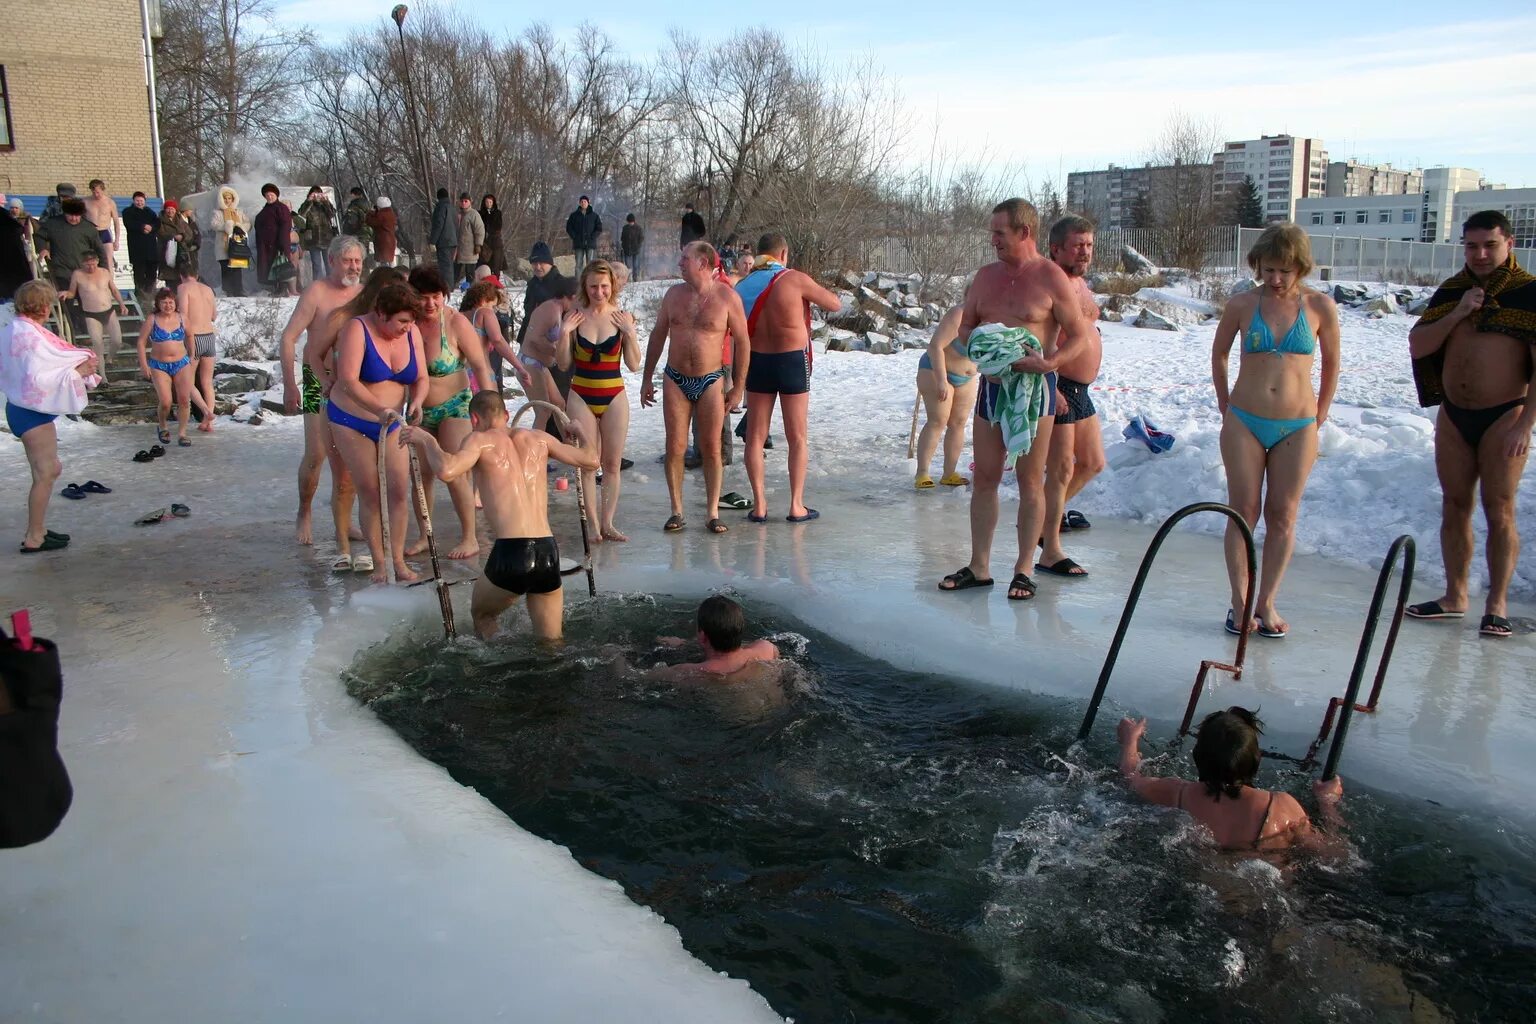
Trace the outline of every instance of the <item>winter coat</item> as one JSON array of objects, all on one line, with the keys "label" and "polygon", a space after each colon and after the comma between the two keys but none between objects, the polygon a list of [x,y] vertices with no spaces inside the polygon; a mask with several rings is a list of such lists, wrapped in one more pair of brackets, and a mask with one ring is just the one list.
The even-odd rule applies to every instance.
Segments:
[{"label": "winter coat", "polygon": [[494,256],[502,252],[504,248],[502,236],[503,222],[503,212],[498,205],[489,211],[479,210],[484,227],[484,246],[481,254],[481,262],[492,264]]},{"label": "winter coat", "polygon": [[106,255],[95,226],[88,218],[82,217],[78,224],[72,225],[62,216],[40,221],[35,246],[39,251],[48,250],[50,271],[56,280],[66,280],[80,265],[86,252],[95,252],[102,265],[106,266]]},{"label": "winter coat", "polygon": [[15,291],[22,284],[33,279],[33,270],[25,247],[23,226],[8,209],[0,209],[0,302],[12,300]]},{"label": "winter coat", "polygon": [[632,223],[626,223],[621,232],[621,253],[625,256],[638,256],[643,245],[644,233],[638,224]]},{"label": "winter coat", "polygon": [[706,227],[702,216],[696,211],[689,211],[681,217],[680,240],[680,248],[694,241],[704,238],[706,234]]},{"label": "winter coat", "polygon": [[317,200],[306,200],[299,208],[296,214],[304,220],[304,227],[301,233],[301,243],[306,250],[326,250],[337,233],[335,207],[324,197]]},{"label": "winter coat", "polygon": [[529,319],[533,310],[554,296],[555,285],[563,278],[557,269],[552,268],[542,277],[531,277],[527,284],[523,305],[524,315],[519,328],[517,339],[520,345],[523,341]]},{"label": "winter coat", "polygon": [[366,220],[369,209],[368,203],[361,197],[354,197],[348,204],[342,216],[341,227],[341,233],[366,240],[367,226]]},{"label": "winter coat", "polygon": [[453,207],[447,198],[437,200],[431,215],[428,243],[438,249],[450,250],[457,244],[457,231]]},{"label": "winter coat", "polygon": [[373,230],[373,247],[376,261],[386,264],[394,264],[398,242],[397,236],[398,226],[398,218],[395,210],[391,206],[373,209],[367,216],[365,224]]},{"label": "winter coat", "polygon": [[458,212],[456,237],[457,253],[455,257],[456,262],[468,263],[478,258],[479,251],[486,238],[486,231],[484,223],[478,212],[472,208]]},{"label": "winter coat", "polygon": [[603,231],[601,221],[595,209],[589,205],[585,212],[579,207],[570,214],[566,223],[566,231],[572,242],[573,248],[580,250],[592,250],[596,248],[597,237]]},{"label": "winter coat", "polygon": [[229,236],[237,226],[243,229],[249,234],[250,225],[246,217],[239,209],[239,194],[232,188],[225,186],[218,193],[219,205],[211,219],[210,225],[215,237],[215,257],[220,262],[227,261]]},{"label": "winter coat", "polygon": [[267,282],[269,269],[279,252],[287,254],[292,228],[292,212],[280,201],[266,204],[254,219],[254,242],[257,278],[258,282]]},{"label": "winter coat", "polygon": [[147,206],[142,209],[131,204],[122,210],[121,215],[125,230],[127,247],[130,261],[136,266],[158,264],[160,246],[155,233],[159,219],[157,214]]},{"label": "winter coat", "polygon": [[159,230],[159,236],[161,243],[161,262],[168,265],[171,261],[165,258],[167,243],[174,239],[178,245],[175,262],[178,267],[197,266],[201,240],[201,231],[195,219],[186,211],[166,211],[162,213]]}]

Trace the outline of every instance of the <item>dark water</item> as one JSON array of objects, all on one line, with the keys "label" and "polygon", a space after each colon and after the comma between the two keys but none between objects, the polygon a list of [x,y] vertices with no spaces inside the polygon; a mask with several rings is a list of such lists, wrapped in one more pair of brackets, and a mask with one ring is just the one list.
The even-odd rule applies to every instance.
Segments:
[{"label": "dark water", "polygon": [[[562,845],[676,926],[689,950],[712,967],[746,979],[781,1013],[798,1021],[1224,1021],[1531,1020],[1536,986],[1536,851],[1532,837],[1430,805],[1351,791],[1345,802],[1358,858],[1333,864],[1300,858],[1279,866],[1221,855],[1182,814],[1137,803],[1117,780],[1107,726],[1091,749],[1067,751],[1082,709],[905,671],[865,657],[780,615],[759,623],[794,659],[789,702],[776,708],[733,694],[673,690],[612,662],[616,647],[642,669],[668,657],[651,646],[657,634],[691,635],[692,602],[608,599],[572,610],[569,647],[557,657],[523,644],[387,645],[364,652],[347,676],[348,688],[417,748],[532,832]],[[1306,794],[1309,779],[1268,769],[1259,784]],[[1187,753],[1156,763],[1161,772],[1186,771]]]}]

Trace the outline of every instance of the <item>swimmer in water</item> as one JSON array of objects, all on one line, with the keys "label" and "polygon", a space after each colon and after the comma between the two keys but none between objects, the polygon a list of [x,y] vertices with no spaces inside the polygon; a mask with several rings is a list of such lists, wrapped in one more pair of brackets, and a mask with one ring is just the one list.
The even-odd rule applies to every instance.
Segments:
[{"label": "swimmer in water", "polygon": [[[779,652],[775,645],[765,639],[759,639],[747,644],[742,642],[746,627],[744,611],[736,601],[721,595],[713,595],[699,605],[697,640],[705,655],[703,661],[668,668],[667,676],[700,673],[708,676],[723,677],[733,676],[756,664],[779,661]],[[687,642],[678,637],[661,637],[658,642],[668,647],[681,647]]]},{"label": "swimmer in water", "polygon": [[[1259,742],[1263,724],[1252,711],[1236,706],[1207,715],[1199,726],[1192,756],[1199,774],[1198,781],[1142,776],[1138,743],[1146,728],[1145,719],[1123,718],[1118,727],[1121,771],[1134,792],[1151,802],[1184,810],[1210,830],[1224,850],[1258,854],[1299,844],[1321,850],[1337,847],[1329,837],[1317,832],[1301,805],[1290,794],[1260,790],[1252,786],[1262,757]],[[1322,817],[1331,832],[1337,832],[1343,823],[1338,807],[1344,790],[1338,777],[1313,784]]]},{"label": "swimmer in water", "polygon": [[495,390],[481,390],[468,404],[472,430],[453,453],[445,453],[428,430],[409,425],[401,431],[400,444],[416,444],[439,480],[449,483],[471,470],[495,539],[481,578],[475,582],[470,604],[476,632],[485,640],[495,636],[500,615],[525,595],[535,636],[545,640],[559,640],[563,632],[563,602],[559,552],[549,524],[546,461],[550,458],[579,469],[594,470],[598,463],[597,447],[590,443],[575,420],[568,427],[575,444],[563,444],[544,431],[508,428],[508,415],[503,397]]}]

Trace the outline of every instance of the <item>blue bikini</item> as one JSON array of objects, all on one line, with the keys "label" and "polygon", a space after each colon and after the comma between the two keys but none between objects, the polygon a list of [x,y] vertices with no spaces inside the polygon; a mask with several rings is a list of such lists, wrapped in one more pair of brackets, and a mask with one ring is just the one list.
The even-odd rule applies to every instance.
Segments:
[{"label": "blue bikini", "polygon": [[[1257,306],[1243,341],[1243,353],[1248,354],[1272,353],[1279,357],[1290,354],[1312,355],[1316,348],[1316,340],[1306,316],[1304,301],[1293,326],[1277,344],[1267,323],[1261,315],[1262,301]],[[1317,422],[1315,416],[1290,419],[1278,419],[1251,414],[1229,403],[1228,408],[1247,428],[1267,452],[1293,433]]]},{"label": "blue bikini", "polygon": [[[416,362],[414,343],[409,348],[410,355],[407,366],[396,372],[379,353],[365,323],[361,318],[356,318],[362,327],[365,345],[363,357],[359,372],[359,380],[364,383],[375,383],[391,381],[407,386],[416,382],[419,373]],[[376,421],[363,418],[341,408],[330,398],[327,403],[327,417],[330,422],[353,430],[377,443],[381,433],[381,424]],[[399,421],[393,421],[388,428],[391,433],[400,427]]]},{"label": "blue bikini", "polygon": [[[151,343],[181,342],[185,349],[186,337],[184,321],[179,321],[178,326],[175,330],[168,332],[161,328],[157,322],[152,322],[149,339]],[[150,358],[146,361],[150,367],[173,378],[190,363],[190,355],[184,355],[181,359],[171,362],[167,362]]]},{"label": "blue bikini", "polygon": [[[946,374],[949,384],[956,388],[963,387],[975,379],[974,375],[959,374],[946,369]],[[968,357],[966,346],[957,338],[947,346],[949,351],[962,358]],[[932,362],[926,349],[920,357],[918,365],[919,369],[933,370]]]}]

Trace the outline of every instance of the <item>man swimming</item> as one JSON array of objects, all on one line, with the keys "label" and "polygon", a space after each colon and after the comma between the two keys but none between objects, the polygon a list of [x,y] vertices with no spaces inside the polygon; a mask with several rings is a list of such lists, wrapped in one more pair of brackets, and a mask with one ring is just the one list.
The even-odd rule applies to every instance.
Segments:
[{"label": "man swimming", "polygon": [[575,444],[562,443],[544,431],[508,428],[508,415],[503,396],[494,390],[480,390],[470,402],[471,431],[456,452],[445,453],[428,431],[407,425],[401,432],[399,444],[416,444],[439,480],[449,483],[471,470],[494,541],[481,578],[474,583],[470,608],[476,632],[484,639],[494,638],[500,616],[521,597],[526,598],[534,635],[543,640],[560,640],[563,629],[563,600],[559,550],[549,524],[546,461],[549,457],[578,469],[595,470],[599,462],[596,447],[589,444],[574,421],[567,427]]},{"label": "man swimming", "polygon": [[[725,533],[729,527],[717,516],[723,470],[720,437],[726,411],[738,407],[746,381],[740,370],[748,367],[748,324],[741,300],[731,285],[715,280],[716,252],[709,243],[695,240],[681,250],[678,267],[684,283],[669,288],[662,301],[648,345],[642,377],[641,407],[655,404],[653,373],[670,336],[663,395],[665,431],[665,469],[672,514],[663,527],[669,533],[684,528],[682,493],[685,454],[693,418],[698,417],[700,455],[705,478],[707,527],[713,534]],[[723,346],[727,331],[734,340],[735,381],[722,402]]]},{"label": "man swimming", "polygon": [[[701,602],[697,615],[697,640],[704,653],[703,660],[656,670],[653,675],[678,681],[697,680],[701,675],[717,681],[737,681],[747,676],[753,667],[778,662],[779,652],[775,645],[763,638],[743,644],[746,627],[745,615],[740,603],[722,595],[714,595]],[[679,647],[687,642],[676,637],[663,637],[658,639],[664,646]]]}]

